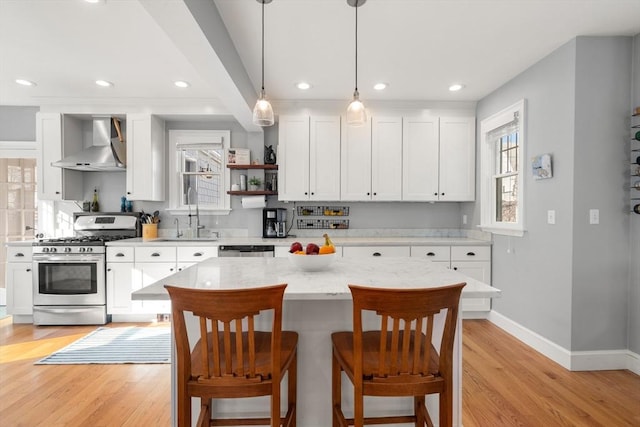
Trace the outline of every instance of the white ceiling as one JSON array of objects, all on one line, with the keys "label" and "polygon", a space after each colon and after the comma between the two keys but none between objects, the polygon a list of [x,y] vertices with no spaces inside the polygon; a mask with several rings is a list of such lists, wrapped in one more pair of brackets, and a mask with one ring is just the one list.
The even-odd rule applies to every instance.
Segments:
[{"label": "white ceiling", "polygon": [[[109,0],[93,5],[81,0],[0,0],[0,105],[70,106],[105,105],[181,113],[249,115],[260,85],[260,5],[257,0]],[[369,0],[358,10],[359,30],[358,84],[362,100],[477,101],[577,35],[635,35],[640,33],[640,0]],[[275,0],[265,7],[265,84],[268,98],[277,100],[349,100],[354,88],[354,36],[355,10],[343,0]],[[211,7],[213,1],[230,37],[226,47]],[[18,77],[37,82],[35,87],[20,87],[13,82]],[[98,88],[93,82],[100,78],[114,82],[114,88]],[[453,82],[464,83],[465,89],[454,94],[446,89]],[[192,87],[180,90],[171,84],[177,79],[189,81]],[[371,86],[380,80],[390,85],[384,92],[375,92]],[[301,79],[314,86],[304,93],[294,86]],[[221,46],[212,46],[211,40],[220,40]]]}]

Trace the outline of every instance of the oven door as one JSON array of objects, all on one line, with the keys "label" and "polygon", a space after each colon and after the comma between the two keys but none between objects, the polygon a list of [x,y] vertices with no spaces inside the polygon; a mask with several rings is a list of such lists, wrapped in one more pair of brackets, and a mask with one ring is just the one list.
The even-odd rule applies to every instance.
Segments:
[{"label": "oven door", "polygon": [[81,254],[57,255],[45,254],[47,255],[33,254],[33,284],[34,288],[33,301],[34,306],[50,305],[102,305],[106,303],[105,264],[104,255]]}]

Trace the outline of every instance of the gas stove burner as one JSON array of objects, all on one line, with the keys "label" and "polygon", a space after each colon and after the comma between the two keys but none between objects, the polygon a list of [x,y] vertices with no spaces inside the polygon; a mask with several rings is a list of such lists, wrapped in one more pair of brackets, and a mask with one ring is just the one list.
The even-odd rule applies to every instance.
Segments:
[{"label": "gas stove burner", "polygon": [[73,245],[92,246],[104,245],[104,243],[114,241],[131,238],[133,236],[119,235],[105,235],[103,236],[79,236],[48,239],[40,239],[36,244],[41,246],[45,245],[52,246],[69,246]]}]

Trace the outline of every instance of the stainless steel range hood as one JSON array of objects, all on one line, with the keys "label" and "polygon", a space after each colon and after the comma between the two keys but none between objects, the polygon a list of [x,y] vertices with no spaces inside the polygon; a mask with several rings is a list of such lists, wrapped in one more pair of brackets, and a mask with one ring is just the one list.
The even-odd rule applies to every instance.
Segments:
[{"label": "stainless steel range hood", "polygon": [[116,172],[125,171],[126,163],[124,141],[120,132],[119,122],[114,123],[114,127],[117,131],[112,134],[112,120],[118,121],[110,117],[96,117],[92,119],[93,127],[93,134],[92,146],[65,157],[59,161],[50,163],[53,166],[68,169],[83,171],[111,171]]}]

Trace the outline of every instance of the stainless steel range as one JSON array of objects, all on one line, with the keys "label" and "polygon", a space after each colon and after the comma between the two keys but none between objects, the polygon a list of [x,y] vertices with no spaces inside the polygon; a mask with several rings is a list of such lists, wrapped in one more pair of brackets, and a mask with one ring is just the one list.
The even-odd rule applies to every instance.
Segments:
[{"label": "stainless steel range", "polygon": [[38,325],[107,324],[110,320],[106,312],[106,242],[140,236],[139,213],[75,213],[74,218],[74,237],[41,240],[33,244],[33,305],[33,324]]}]

